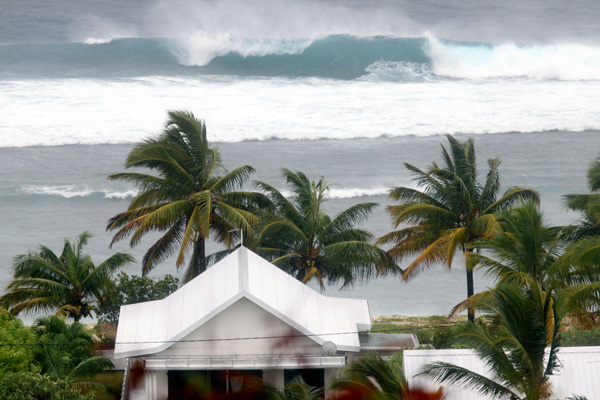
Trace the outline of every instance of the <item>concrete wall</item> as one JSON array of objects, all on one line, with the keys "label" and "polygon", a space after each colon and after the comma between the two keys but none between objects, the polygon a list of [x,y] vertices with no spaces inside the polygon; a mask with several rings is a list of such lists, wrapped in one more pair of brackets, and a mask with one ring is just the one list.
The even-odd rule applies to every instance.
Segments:
[{"label": "concrete wall", "polygon": [[[311,354],[320,355],[322,350],[320,345],[285,323],[246,298],[242,298],[231,306],[167,349],[155,355],[156,357],[173,356],[206,356],[229,355],[278,354]],[[259,339],[249,339],[231,340],[240,338],[261,338]]]}]

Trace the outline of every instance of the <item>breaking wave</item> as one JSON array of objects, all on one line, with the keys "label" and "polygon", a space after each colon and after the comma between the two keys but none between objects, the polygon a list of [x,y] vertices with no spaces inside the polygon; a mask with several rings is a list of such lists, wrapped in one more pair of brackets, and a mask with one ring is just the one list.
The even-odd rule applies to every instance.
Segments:
[{"label": "breaking wave", "polygon": [[[335,199],[341,199],[361,197],[367,197],[385,195],[389,193],[390,188],[386,187],[362,188],[341,188],[333,186],[334,187],[330,187],[327,193],[328,198]],[[286,197],[290,198],[293,194],[292,192],[285,190],[279,191]]]},{"label": "breaking wave", "polygon": [[380,36],[361,37],[346,35],[332,35],[318,38],[241,40],[221,35],[209,37],[195,36],[185,39],[159,38],[88,38],[85,43],[16,45],[0,47],[0,78],[11,79],[16,77],[37,78],[125,77],[159,75],[164,76],[182,75],[186,76],[211,75],[310,77],[350,80],[361,78],[411,82],[421,79],[470,79],[513,78],[567,80],[600,80],[600,47],[578,44],[535,45],[458,42],[440,39],[427,35],[415,38]]},{"label": "breaking wave", "polygon": [[57,185],[55,186],[23,186],[17,191],[21,193],[31,195],[38,195],[57,196],[65,198],[86,197],[96,195],[100,195],[108,199],[123,199],[132,198],[137,194],[137,190],[129,190],[122,192],[104,189],[97,191],[86,188],[79,187],[75,185]]},{"label": "breaking wave", "polygon": [[[107,199],[129,199],[135,197],[139,191],[135,190],[118,191],[106,189],[97,190],[81,187],[74,184],[70,185],[38,186],[21,186],[17,192],[28,195],[36,195],[57,196],[69,199],[70,198],[96,196],[101,196]],[[347,188],[331,187],[328,192],[328,197],[334,199],[339,199],[385,195],[389,192],[389,188],[385,187],[363,188]],[[292,193],[283,189],[281,192],[285,197],[291,197]]]}]

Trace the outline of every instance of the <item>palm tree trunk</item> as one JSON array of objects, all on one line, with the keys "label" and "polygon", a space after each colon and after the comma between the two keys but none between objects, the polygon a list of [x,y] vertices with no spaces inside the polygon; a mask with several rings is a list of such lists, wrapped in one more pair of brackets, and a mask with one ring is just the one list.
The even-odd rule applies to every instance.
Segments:
[{"label": "palm tree trunk", "polygon": [[205,242],[205,238],[199,238],[196,242],[194,248],[194,252],[195,276],[196,276],[202,273],[206,270],[206,263]]},{"label": "palm tree trunk", "polygon": [[190,281],[200,274],[206,270],[205,238],[198,238],[194,244],[193,253],[183,279],[184,284]]},{"label": "palm tree trunk", "polygon": [[[475,265],[470,264],[465,257],[465,262],[467,282],[467,298],[471,297],[474,293],[474,281],[473,272]],[[468,311],[468,321],[472,323],[474,322],[474,316],[475,312],[473,308],[469,306]],[[473,251],[473,248],[467,247],[465,254]]]},{"label": "palm tree trunk", "polygon": [[[473,269],[467,266],[466,270],[467,280],[467,297],[471,297],[474,293]],[[472,323],[474,322],[474,310],[471,306],[468,309],[468,321]]]}]

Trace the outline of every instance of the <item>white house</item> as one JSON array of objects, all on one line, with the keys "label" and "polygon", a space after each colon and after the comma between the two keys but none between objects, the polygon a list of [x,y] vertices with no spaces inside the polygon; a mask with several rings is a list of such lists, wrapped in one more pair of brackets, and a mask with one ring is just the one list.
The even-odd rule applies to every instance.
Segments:
[{"label": "white house", "polygon": [[205,380],[211,382],[211,387],[225,391],[234,390],[243,384],[244,377],[256,376],[269,383],[283,385],[299,374],[308,384],[326,388],[336,371],[362,352],[373,350],[392,353],[406,347],[414,347],[418,345],[415,335],[368,335],[371,325],[369,306],[366,300],[329,297],[320,294],[247,249],[240,248],[163,300],[121,306],[114,358],[128,358],[125,383],[127,387],[131,373],[129,369],[135,362],[144,368],[139,383],[130,393],[130,398],[157,399],[178,398],[182,396],[178,391],[183,381]]},{"label": "white house", "polygon": [[[562,400],[575,395],[586,396],[587,400],[600,399],[600,347],[562,347],[558,353],[558,357],[561,365],[556,374],[550,377],[555,398]],[[411,387],[419,387],[431,390],[436,390],[440,387],[421,376],[416,376],[426,364],[437,362],[448,362],[465,368],[490,378],[494,377],[490,371],[471,349],[450,349],[448,350],[404,350],[403,355],[403,371]],[[447,385],[444,388],[447,400],[487,400],[491,398],[480,395],[471,390],[465,390],[457,386]]]}]

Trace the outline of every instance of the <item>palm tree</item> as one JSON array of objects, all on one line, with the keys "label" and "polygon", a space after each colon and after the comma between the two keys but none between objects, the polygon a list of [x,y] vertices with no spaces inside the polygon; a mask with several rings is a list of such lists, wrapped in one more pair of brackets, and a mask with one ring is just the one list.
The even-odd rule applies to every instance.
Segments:
[{"label": "palm tree", "polygon": [[419,374],[424,375],[438,383],[456,384],[485,396],[515,400],[536,400],[549,399],[552,393],[552,388],[548,378],[557,370],[559,363],[557,357],[561,322],[565,315],[564,301],[557,293],[549,289],[545,290],[539,282],[531,281],[525,288],[512,284],[503,284],[491,291],[491,296],[484,298],[469,298],[470,305],[487,312],[489,325],[468,324],[463,332],[456,339],[474,349],[475,354],[479,357],[492,373],[493,377],[487,377],[470,370],[449,363],[437,362],[429,365]]},{"label": "palm tree", "polygon": [[186,254],[192,252],[185,275],[184,283],[192,279],[206,269],[205,243],[211,233],[216,241],[230,247],[239,237],[236,228],[249,231],[258,218],[250,211],[250,206],[259,204],[262,197],[257,193],[238,191],[255,170],[247,165],[239,167],[230,172],[225,171],[218,148],[209,146],[205,124],[191,113],[184,111],[168,111],[169,119],[163,132],[157,139],[148,139],[134,147],[130,153],[125,164],[125,168],[147,168],[157,173],[153,175],[137,172],[129,172],[110,175],[109,179],[131,182],[139,189],[139,193],[131,202],[127,210],[111,218],[106,230],[118,230],[110,244],[131,235],[130,246],[136,246],[148,232],[159,231],[165,233],[147,250],[142,263],[142,271],[145,275],[158,264],[178,251],[176,264],[178,268],[185,262]]},{"label": "palm tree", "polygon": [[[404,271],[403,276],[405,280],[413,279],[418,273],[439,263],[445,264],[450,269],[457,249],[465,253],[472,251],[476,240],[491,237],[498,229],[494,214],[526,199],[540,200],[538,193],[532,189],[517,187],[510,188],[502,197],[498,198],[498,193],[500,188],[499,159],[488,159],[489,170],[484,184],[478,183],[475,149],[473,139],[461,142],[448,134],[449,150],[442,146],[443,167],[435,163],[425,172],[410,164],[404,164],[412,173],[421,190],[405,187],[397,187],[391,190],[390,197],[402,204],[387,207],[396,228],[403,227],[385,235],[377,241],[378,245],[390,244],[394,246],[387,252],[397,260],[410,256],[418,255]],[[473,276],[473,264],[466,262],[467,286],[467,298],[474,294]],[[473,310],[469,310],[469,320],[473,321],[474,317]]]},{"label": "palm tree", "polygon": [[600,157],[595,160],[591,164],[587,174],[588,180],[588,185],[592,193],[588,194],[570,194],[565,196],[565,201],[566,205],[569,209],[583,213],[583,218],[579,225],[573,228],[570,234],[570,238],[575,241],[587,236],[600,236]]},{"label": "palm tree", "polygon": [[134,261],[133,257],[124,253],[116,253],[96,267],[92,261],[90,256],[83,253],[83,248],[91,236],[88,232],[81,233],[73,244],[66,238],[62,253],[58,256],[46,246],[41,246],[39,251],[17,256],[13,265],[14,279],[7,287],[7,293],[0,297],[0,306],[8,308],[13,315],[17,315],[22,312],[31,312],[50,311],[72,318],[76,321],[91,315],[94,302],[104,297],[111,290],[113,285],[111,279],[112,274],[123,266]]},{"label": "palm tree", "polygon": [[355,225],[365,220],[377,205],[376,203],[362,203],[356,204],[338,214],[333,219],[322,209],[330,186],[322,177],[318,182],[310,181],[304,173],[291,171],[284,169],[283,174],[291,188],[292,196],[290,201],[273,187],[263,182],[256,182],[259,189],[266,193],[275,208],[275,215],[270,218],[266,216],[258,238],[259,252],[264,256],[271,259],[274,264],[291,274],[304,283],[316,278],[323,290],[325,280],[333,284],[341,281],[343,286],[352,285],[356,278],[367,278],[388,273],[402,272],[386,255],[384,251],[370,243],[372,234],[365,230],[356,228]]}]

